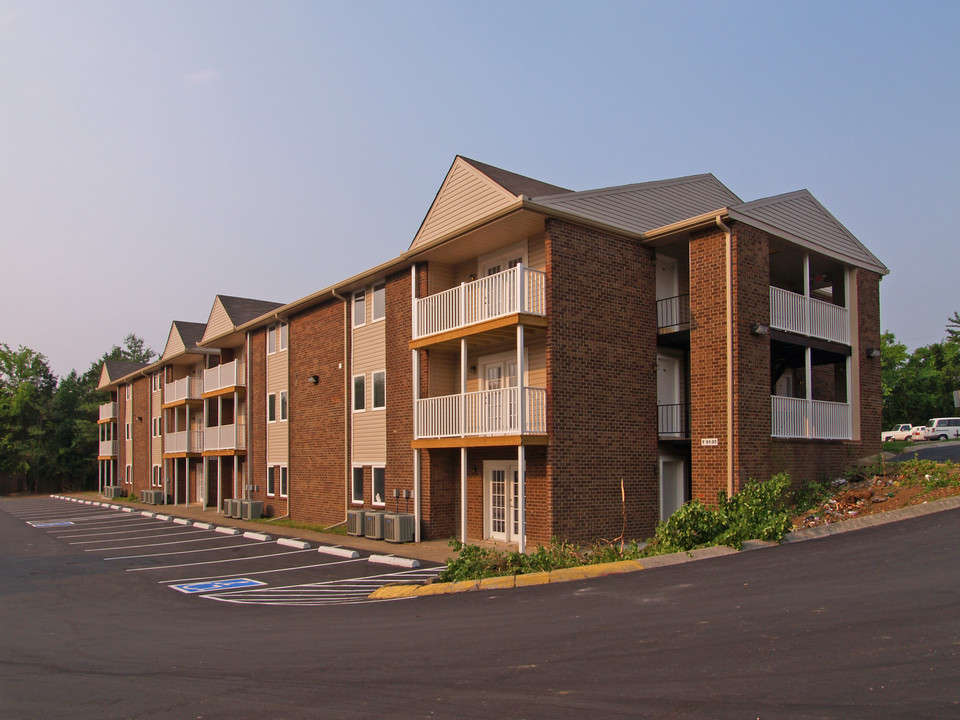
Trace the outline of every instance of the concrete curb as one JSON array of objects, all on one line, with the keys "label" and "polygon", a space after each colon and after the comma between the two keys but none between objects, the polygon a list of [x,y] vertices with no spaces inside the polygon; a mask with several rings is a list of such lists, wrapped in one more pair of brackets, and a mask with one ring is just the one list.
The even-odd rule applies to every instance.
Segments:
[{"label": "concrete curb", "polygon": [[398,566],[413,569],[420,568],[420,561],[412,558],[399,557],[390,555],[381,555],[373,554],[368,557],[368,561],[372,563],[384,564]]},{"label": "concrete curb", "polygon": [[242,534],[244,538],[252,539],[262,541],[270,541],[272,540],[271,536],[266,534],[252,531],[247,531]]},{"label": "concrete curb", "polygon": [[346,548],[330,546],[319,546],[317,552],[350,559],[355,559],[359,558],[359,553],[358,551]]},{"label": "concrete curb", "polygon": [[280,537],[276,541],[278,545],[286,546],[301,549],[308,549],[311,547],[309,542],[295,538]]}]

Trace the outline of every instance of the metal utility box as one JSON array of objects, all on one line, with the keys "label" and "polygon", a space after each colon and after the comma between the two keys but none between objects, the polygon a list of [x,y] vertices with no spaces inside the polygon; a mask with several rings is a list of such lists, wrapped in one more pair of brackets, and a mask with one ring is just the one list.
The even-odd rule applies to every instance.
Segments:
[{"label": "metal utility box", "polygon": [[262,518],[263,504],[261,501],[247,500],[242,500],[240,503],[240,510],[242,519],[247,520],[256,520]]},{"label": "metal utility box", "polygon": [[104,486],[103,493],[106,498],[117,498],[123,496],[122,488],[118,486]]},{"label": "metal utility box", "polygon": [[240,517],[239,505],[240,501],[236,499],[225,499],[223,502],[223,513],[225,517]]},{"label": "metal utility box", "polygon": [[365,536],[370,539],[382,540],[384,536],[384,512],[365,512],[364,522]]},{"label": "metal utility box", "polygon": [[365,510],[358,509],[356,510],[348,510],[347,517],[347,531],[348,535],[357,536],[363,536],[365,532],[364,520],[365,516]]},{"label": "metal utility box", "polygon": [[384,539],[388,542],[399,543],[412,542],[414,538],[415,526],[415,519],[413,514],[403,513],[387,513],[384,517]]}]

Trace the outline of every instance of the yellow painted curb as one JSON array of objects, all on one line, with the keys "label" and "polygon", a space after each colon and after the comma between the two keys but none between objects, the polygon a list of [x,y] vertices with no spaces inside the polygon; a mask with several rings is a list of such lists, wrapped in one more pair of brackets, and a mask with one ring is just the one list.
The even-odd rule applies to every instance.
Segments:
[{"label": "yellow painted curb", "polygon": [[387,585],[379,588],[369,595],[367,599],[393,599],[418,595],[422,587],[415,585]]},{"label": "yellow painted curb", "polygon": [[489,589],[511,588],[515,587],[516,576],[505,576],[488,578],[482,579],[479,583],[478,589],[484,590]]},{"label": "yellow painted curb", "polygon": [[549,583],[562,582],[585,579],[590,576],[585,571],[583,566],[566,568],[548,572]]},{"label": "yellow painted curb", "polygon": [[531,586],[549,583],[549,572],[538,572],[529,574],[517,575],[515,579],[515,587]]}]

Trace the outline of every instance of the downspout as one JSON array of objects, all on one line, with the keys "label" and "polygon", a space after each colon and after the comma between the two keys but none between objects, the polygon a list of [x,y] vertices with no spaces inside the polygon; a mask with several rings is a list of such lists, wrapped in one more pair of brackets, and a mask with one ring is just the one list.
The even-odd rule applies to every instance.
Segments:
[{"label": "downspout", "polygon": [[732,234],[730,228],[723,223],[720,214],[715,219],[716,224],[725,234],[726,304],[726,323],[727,327],[726,348],[727,404],[727,496],[732,497],[734,490],[733,422],[734,418],[733,403],[733,311],[732,304],[733,300],[732,283]]},{"label": "downspout", "polygon": [[349,433],[350,407],[348,399],[350,387],[349,382],[350,375],[348,371],[348,335],[350,326],[349,307],[348,299],[338,294],[334,288],[330,291],[333,297],[343,302],[344,310],[344,342],[343,365],[344,387],[344,455],[346,486],[344,510],[344,520],[336,525],[344,524],[348,521],[347,507],[351,494],[351,470]]}]

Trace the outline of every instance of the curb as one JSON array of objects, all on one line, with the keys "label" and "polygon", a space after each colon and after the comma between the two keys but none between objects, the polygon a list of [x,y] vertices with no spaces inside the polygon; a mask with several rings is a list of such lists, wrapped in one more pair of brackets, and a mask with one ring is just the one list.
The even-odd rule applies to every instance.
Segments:
[{"label": "curb", "polygon": [[381,555],[373,554],[368,557],[368,561],[372,563],[384,564],[404,567],[412,569],[419,568],[420,564],[419,560],[411,558],[400,557],[389,555]]}]

